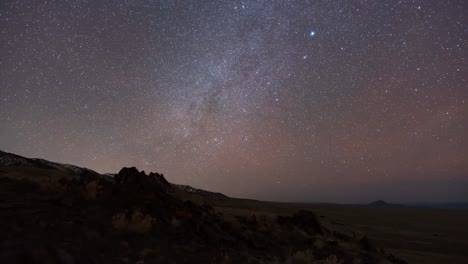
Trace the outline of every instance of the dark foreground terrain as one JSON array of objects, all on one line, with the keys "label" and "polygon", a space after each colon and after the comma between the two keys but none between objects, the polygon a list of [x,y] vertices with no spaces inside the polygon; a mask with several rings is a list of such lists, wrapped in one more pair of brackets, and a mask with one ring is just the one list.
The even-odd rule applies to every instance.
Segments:
[{"label": "dark foreground terrain", "polygon": [[[29,159],[0,151],[0,263],[246,263],[407,263],[399,257],[423,263],[427,260],[448,260],[452,263],[462,263],[466,258],[461,249],[466,241],[458,239],[451,228],[443,229],[439,227],[427,235],[428,221],[423,219],[433,211],[378,211],[383,210],[407,210],[399,208],[381,208],[271,203],[229,198],[221,194],[204,191],[167,182],[163,175],[155,173],[146,174],[134,168],[125,168],[115,175],[102,175],[87,169],[35,159]],[[452,210],[439,220],[450,221]],[[466,234],[466,226],[452,227],[459,229],[461,235]],[[432,217],[441,217],[440,213],[434,212]],[[467,217],[465,213],[459,220],[463,221]],[[443,247],[443,242],[452,245]],[[382,244],[390,249],[382,249]]]},{"label": "dark foreground terrain", "polygon": [[252,213],[287,214],[299,210],[309,210],[315,212],[322,222],[331,224],[334,230],[351,230],[356,233],[365,234],[375,243],[384,247],[389,252],[393,253],[409,263],[468,263],[468,210],[441,209],[437,208],[397,207],[381,207],[350,205],[322,204],[300,204],[265,202],[258,202],[238,199],[240,200],[219,201],[220,206],[215,208],[221,211],[239,215],[243,214],[247,215]]}]

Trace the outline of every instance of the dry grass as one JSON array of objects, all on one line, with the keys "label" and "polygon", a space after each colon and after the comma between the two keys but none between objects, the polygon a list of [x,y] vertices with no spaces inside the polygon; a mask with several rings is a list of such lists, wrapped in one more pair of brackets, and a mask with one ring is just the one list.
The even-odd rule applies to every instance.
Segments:
[{"label": "dry grass", "polygon": [[215,201],[216,210],[226,215],[243,215],[260,214],[272,216],[290,214],[299,209],[314,211],[326,225],[332,225],[335,230],[343,229],[349,231],[351,230],[357,234],[366,234],[379,245],[384,247],[389,251],[401,257],[411,263],[468,263],[468,222],[468,211],[464,210],[433,209],[427,208],[396,207],[380,208],[376,207],[337,205],[280,203],[264,202],[236,199],[231,199],[225,202]]},{"label": "dry grass", "polygon": [[113,215],[112,220],[112,225],[114,229],[125,231],[139,233],[145,233],[150,231],[153,226],[155,219],[150,216],[151,215],[143,214],[140,209],[136,209],[130,214],[126,211],[118,213]]}]

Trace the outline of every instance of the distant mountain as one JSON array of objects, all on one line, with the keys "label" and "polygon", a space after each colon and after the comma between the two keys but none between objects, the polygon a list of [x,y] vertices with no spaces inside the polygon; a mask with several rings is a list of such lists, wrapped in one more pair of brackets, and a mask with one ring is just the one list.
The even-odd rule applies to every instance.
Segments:
[{"label": "distant mountain", "polygon": [[400,204],[390,203],[383,200],[378,200],[368,204],[367,206],[378,207],[404,207],[423,208],[444,209],[468,210],[468,203],[457,202],[447,203],[428,203],[430,202],[422,203],[416,203]]},{"label": "distant mountain", "polygon": [[377,207],[399,207],[403,206],[403,205],[391,203],[389,203],[383,200],[378,200],[373,202],[372,202],[368,204],[368,206]]}]

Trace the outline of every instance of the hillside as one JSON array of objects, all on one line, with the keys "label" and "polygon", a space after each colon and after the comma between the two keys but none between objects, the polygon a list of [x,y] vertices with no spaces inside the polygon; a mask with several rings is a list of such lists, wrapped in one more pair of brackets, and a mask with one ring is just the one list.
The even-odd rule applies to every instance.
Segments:
[{"label": "hillside", "polygon": [[331,225],[320,220],[313,212],[300,210],[290,214],[271,215],[262,213],[240,214],[223,213],[205,202],[209,199],[229,203],[238,201],[219,194],[194,190],[186,187],[178,188],[167,182],[162,174],[141,172],[134,168],[125,168],[113,177],[104,176],[87,169],[35,159],[29,159],[8,153],[0,152],[0,233],[1,263],[225,263],[405,263],[399,259],[373,244],[366,236],[334,230]]}]

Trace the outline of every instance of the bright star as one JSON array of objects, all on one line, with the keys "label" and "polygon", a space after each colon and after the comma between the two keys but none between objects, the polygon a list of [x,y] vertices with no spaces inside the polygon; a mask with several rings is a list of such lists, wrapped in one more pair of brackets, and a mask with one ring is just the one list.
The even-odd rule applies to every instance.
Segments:
[{"label": "bright star", "polygon": [[315,31],[311,31],[309,34],[310,37],[314,37],[316,33]]}]

